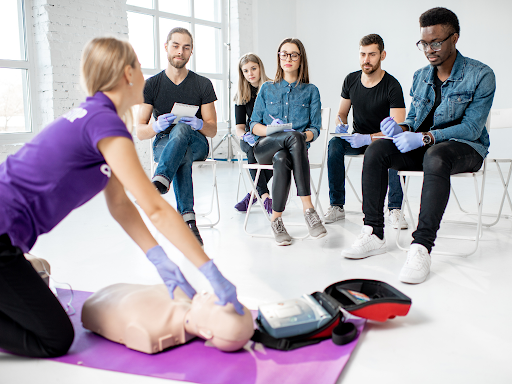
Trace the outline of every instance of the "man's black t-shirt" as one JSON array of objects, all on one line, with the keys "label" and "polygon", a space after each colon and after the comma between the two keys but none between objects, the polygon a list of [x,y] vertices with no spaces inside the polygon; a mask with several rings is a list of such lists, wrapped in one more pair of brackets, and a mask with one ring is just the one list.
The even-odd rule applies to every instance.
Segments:
[{"label": "man's black t-shirt", "polygon": [[236,124],[245,124],[245,131],[248,132],[250,131],[250,118],[252,114],[253,109],[258,90],[259,89],[249,84],[251,92],[251,99],[245,104],[238,105],[237,103],[235,106],[235,116]]},{"label": "man's black t-shirt", "polygon": [[430,131],[433,127],[434,121],[434,114],[437,108],[440,104],[442,100],[441,99],[441,88],[443,83],[438,77],[437,73],[437,69],[435,67],[434,72],[434,84],[435,98],[434,105],[431,110],[416,132],[426,132]]},{"label": "man's black t-shirt", "polygon": [[[167,76],[165,70],[146,80],[144,91],[144,103],[152,105],[154,118],[156,119],[161,115],[171,112],[175,102],[198,106],[216,101],[217,99],[212,83],[208,78],[199,75],[189,70],[186,78],[178,85],[174,84]],[[201,111],[199,107],[195,117],[202,118]]]},{"label": "man's black t-shirt", "polygon": [[405,108],[405,104],[402,89],[400,83],[391,75],[386,72],[380,82],[372,88],[366,88],[361,82],[362,71],[360,70],[346,76],[343,85],[341,96],[345,99],[350,99],[353,110],[353,131],[362,134],[371,134],[380,132],[380,122],[389,115],[391,108]]}]

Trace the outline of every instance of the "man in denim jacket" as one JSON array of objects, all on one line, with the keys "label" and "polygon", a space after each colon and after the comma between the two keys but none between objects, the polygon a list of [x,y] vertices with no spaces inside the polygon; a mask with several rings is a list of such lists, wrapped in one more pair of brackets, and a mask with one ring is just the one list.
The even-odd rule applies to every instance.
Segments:
[{"label": "man in denim jacket", "polygon": [[488,152],[489,136],[485,125],[492,103],[495,90],[495,77],[493,71],[485,64],[462,56],[456,48],[460,30],[457,16],[446,8],[433,8],[420,15],[420,27],[421,39],[417,44],[431,64],[415,72],[411,89],[412,103],[406,120],[398,125],[391,117],[381,121],[381,131],[394,140],[381,140],[371,143],[366,152],[363,165],[363,210],[365,217],[361,234],[351,248],[342,252],[346,258],[359,259],[386,252],[384,233],[383,205],[387,187],[387,169],[423,171],[424,175],[419,221],[406,261],[399,275],[401,282],[414,284],[424,282],[429,274],[431,261],[430,254],[448,201],[450,189],[450,174],[479,171]]}]

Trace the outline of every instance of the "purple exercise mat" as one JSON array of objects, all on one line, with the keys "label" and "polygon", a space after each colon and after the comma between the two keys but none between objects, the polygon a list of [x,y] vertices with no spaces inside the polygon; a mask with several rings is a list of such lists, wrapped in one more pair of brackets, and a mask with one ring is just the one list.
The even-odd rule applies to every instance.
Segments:
[{"label": "purple exercise mat", "polygon": [[[261,345],[251,342],[238,352],[228,353],[222,352],[213,347],[206,346],[204,340],[196,339],[184,345],[172,348],[158,354],[150,355],[128,349],[123,345],[112,342],[83,328],[80,320],[83,302],[92,294],[90,292],[74,291],[74,299],[72,304],[77,313],[70,317],[75,330],[75,339],[68,354],[62,357],[50,359],[54,361],[100,369],[167,379],[205,384],[222,383],[250,384],[261,383],[335,383],[357,343],[358,338],[346,346],[337,346],[330,340],[291,351],[279,351],[265,348]],[[354,321],[359,331],[363,329],[366,320],[360,319]],[[69,297],[69,291],[59,289],[59,295]],[[252,311],[254,316],[256,311]]]}]

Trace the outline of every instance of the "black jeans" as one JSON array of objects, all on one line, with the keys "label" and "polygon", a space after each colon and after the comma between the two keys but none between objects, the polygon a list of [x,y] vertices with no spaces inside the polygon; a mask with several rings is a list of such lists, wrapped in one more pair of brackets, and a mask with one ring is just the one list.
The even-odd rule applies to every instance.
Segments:
[{"label": "black jeans", "polygon": [[70,349],[74,336],[74,332],[71,322],[60,303],[32,266],[25,258],[21,250],[13,246],[8,236],[5,234],[0,236],[0,347],[15,354],[33,357],[54,357],[64,355]]},{"label": "black jeans", "polygon": [[453,141],[442,142],[431,147],[422,147],[406,153],[401,153],[391,140],[379,140],[372,143],[366,151],[363,164],[363,175],[362,180],[364,224],[373,227],[375,234],[379,237],[383,236],[384,221],[383,210],[388,181],[388,169],[419,171],[424,171],[424,178],[422,190],[419,220],[417,229],[412,235],[414,239],[413,243],[421,244],[431,251],[447,204],[450,192],[450,175],[466,172],[475,172],[481,168],[484,159],[472,147],[464,143]]},{"label": "black jeans", "polygon": [[254,148],[254,154],[259,164],[273,164],[274,174],[274,178],[272,190],[272,205],[273,211],[280,212],[284,211],[291,184],[291,170],[293,172],[297,189],[298,196],[307,196],[311,195],[310,184],[310,173],[308,155],[304,134],[294,131],[292,132],[280,132],[259,139]]},{"label": "black jeans", "polygon": [[[261,170],[259,179],[256,187],[257,191],[260,196],[266,193],[269,193],[268,184],[273,175],[273,170]],[[248,164],[254,164],[258,163],[255,157],[253,148],[249,144],[242,140],[240,140],[240,146],[243,151],[247,154]],[[252,179],[255,180],[257,170],[253,169],[249,169]]]}]

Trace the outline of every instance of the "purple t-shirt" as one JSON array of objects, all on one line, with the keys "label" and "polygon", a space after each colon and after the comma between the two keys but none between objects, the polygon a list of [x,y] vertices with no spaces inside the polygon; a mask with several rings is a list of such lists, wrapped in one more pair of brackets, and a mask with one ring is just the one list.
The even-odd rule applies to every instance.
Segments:
[{"label": "purple t-shirt", "polygon": [[20,247],[24,253],[31,249],[39,235],[50,231],[74,209],[84,204],[105,188],[111,175],[111,171],[97,147],[97,143],[103,138],[117,136],[133,139],[117,112],[114,105],[110,99],[99,91],[92,97],[88,97],[84,103],[52,122],[16,153],[8,157],[4,163],[0,164],[0,235],[7,233],[13,245]]}]

